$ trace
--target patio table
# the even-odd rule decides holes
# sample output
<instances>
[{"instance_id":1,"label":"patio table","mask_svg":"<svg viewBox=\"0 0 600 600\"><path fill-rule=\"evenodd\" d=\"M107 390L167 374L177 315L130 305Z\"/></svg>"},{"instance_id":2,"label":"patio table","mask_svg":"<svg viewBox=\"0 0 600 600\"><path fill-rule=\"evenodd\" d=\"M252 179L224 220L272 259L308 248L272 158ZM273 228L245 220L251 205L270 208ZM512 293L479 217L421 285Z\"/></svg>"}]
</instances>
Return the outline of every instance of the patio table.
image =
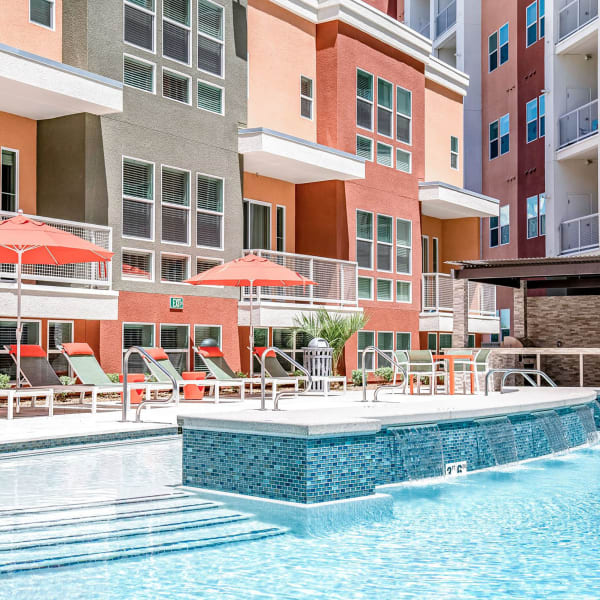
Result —
<instances>
[{"instance_id":1,"label":"patio table","mask_svg":"<svg viewBox=\"0 0 600 600\"><path fill-rule=\"evenodd\" d=\"M48 416L53 416L53 407L54 393L51 388L12 388L10 389L0 389L0 398L7 398L7 419L12 421L14 412L14 402L15 398L28 398L45 397L48 405Z\"/></svg>"},{"instance_id":2,"label":"patio table","mask_svg":"<svg viewBox=\"0 0 600 600\"><path fill-rule=\"evenodd\" d=\"M475 374L475 364L473 354L459 355L455 355L433 354L433 361L444 360L448 360L449 395L454 395L455 388L454 381L455 370L454 366L455 360L463 361L468 361L470 366L470 393L474 394Z\"/></svg>"}]
</instances>

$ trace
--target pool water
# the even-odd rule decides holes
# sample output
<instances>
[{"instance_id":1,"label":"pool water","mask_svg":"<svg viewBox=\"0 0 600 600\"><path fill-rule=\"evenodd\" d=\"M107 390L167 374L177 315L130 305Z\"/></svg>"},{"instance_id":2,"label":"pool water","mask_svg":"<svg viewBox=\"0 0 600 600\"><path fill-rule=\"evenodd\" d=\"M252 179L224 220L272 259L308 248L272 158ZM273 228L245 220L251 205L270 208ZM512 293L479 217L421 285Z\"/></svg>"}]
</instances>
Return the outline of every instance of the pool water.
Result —
<instances>
[{"instance_id":1,"label":"pool water","mask_svg":"<svg viewBox=\"0 0 600 600\"><path fill-rule=\"evenodd\" d=\"M600 597L600 449L591 448L502 470L487 471L429 485L409 485L385 491L393 496L393 515L379 520L360 520L337 529L328 522L321 534L288 534L272 538L189 551L75 567L37 571L3 577L0 587L0 598L21 599L212 599L320 599L517 599L596 599ZM85 497L108 498L163 491L178 481L180 441L170 441L63 453L51 455L0 460L0 500L6 505L31 505L33 500L45 504L60 498ZM76 468L79 478L70 474Z\"/></svg>"}]
</instances>

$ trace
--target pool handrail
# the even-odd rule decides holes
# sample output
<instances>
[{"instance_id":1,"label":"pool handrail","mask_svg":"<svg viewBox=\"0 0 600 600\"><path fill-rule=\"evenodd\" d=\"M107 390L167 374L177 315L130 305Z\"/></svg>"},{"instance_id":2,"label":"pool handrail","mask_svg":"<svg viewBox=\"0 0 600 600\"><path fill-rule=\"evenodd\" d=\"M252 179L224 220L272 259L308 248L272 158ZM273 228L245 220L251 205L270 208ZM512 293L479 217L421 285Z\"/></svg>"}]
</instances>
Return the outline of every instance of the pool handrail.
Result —
<instances>
[{"instance_id":1,"label":"pool handrail","mask_svg":"<svg viewBox=\"0 0 600 600\"><path fill-rule=\"evenodd\" d=\"M406 388L407 380L407 370L402 364L398 362L395 356L390 357L381 350L375 346L369 346L363 350L362 359L362 372L363 402L367 402L366 391L367 379L366 375L365 356L367 352L374 352L381 356L394 365L403 373L403 383L398 385L388 385L384 384L380 385L376 388L374 393L373 402L377 402L377 398L379 391L384 387L389 388Z\"/></svg>"},{"instance_id":2,"label":"pool handrail","mask_svg":"<svg viewBox=\"0 0 600 600\"><path fill-rule=\"evenodd\" d=\"M307 369L277 347L270 346L265 348L259 357L261 368L261 406L260 410L266 410L266 369L265 360L269 352L274 352L282 357L298 369L305 373L307 378L307 383L304 389L300 392L281 391L276 394L274 399L273 410L278 412L279 408L279 401L280 397L287 396L293 397L306 394L310 391L313 382L311 374Z\"/></svg>"},{"instance_id":3,"label":"pool handrail","mask_svg":"<svg viewBox=\"0 0 600 600\"><path fill-rule=\"evenodd\" d=\"M122 366L123 376L123 396L122 421L126 423L129 403L128 366L128 360L131 354L135 352L156 366L159 370L163 372L170 381L172 385L171 395L165 400L160 401L156 400L154 401L146 400L141 402L136 409L136 422L141 422L141 410L146 405L156 405L163 406L172 402L179 405L179 387L178 383L168 370L161 365L143 348L139 346L132 346L124 353Z\"/></svg>"},{"instance_id":4,"label":"pool handrail","mask_svg":"<svg viewBox=\"0 0 600 600\"><path fill-rule=\"evenodd\" d=\"M536 375L545 379L546 382L553 387L557 387L556 383L543 371L536 369L529 369L498 368L494 369L491 369L486 372L485 379L485 395L488 396L489 386L489 380L490 376L496 373L504 373L500 386L500 393L506 393L504 390L504 385L506 380L510 375L519 374L534 387L539 387L538 384L528 375Z\"/></svg>"}]
</instances>

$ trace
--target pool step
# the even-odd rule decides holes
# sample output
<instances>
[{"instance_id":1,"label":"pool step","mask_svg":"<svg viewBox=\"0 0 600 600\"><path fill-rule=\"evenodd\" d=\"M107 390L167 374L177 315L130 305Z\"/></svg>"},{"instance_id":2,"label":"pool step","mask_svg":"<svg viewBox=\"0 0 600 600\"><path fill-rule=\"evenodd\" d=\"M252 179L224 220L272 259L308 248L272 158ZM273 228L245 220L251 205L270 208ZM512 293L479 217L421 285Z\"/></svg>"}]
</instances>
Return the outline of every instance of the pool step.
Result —
<instances>
[{"instance_id":1,"label":"pool step","mask_svg":"<svg viewBox=\"0 0 600 600\"><path fill-rule=\"evenodd\" d=\"M227 509L217 502L208 501L192 494L177 493L158 497L120 499L114 502L67 506L53 509L46 507L41 510L27 509L10 514L6 510L0 517L0 575L17 572L142 556L194 549L229 543L253 540L283 534L287 530L257 521L250 515Z\"/></svg>"}]
</instances>

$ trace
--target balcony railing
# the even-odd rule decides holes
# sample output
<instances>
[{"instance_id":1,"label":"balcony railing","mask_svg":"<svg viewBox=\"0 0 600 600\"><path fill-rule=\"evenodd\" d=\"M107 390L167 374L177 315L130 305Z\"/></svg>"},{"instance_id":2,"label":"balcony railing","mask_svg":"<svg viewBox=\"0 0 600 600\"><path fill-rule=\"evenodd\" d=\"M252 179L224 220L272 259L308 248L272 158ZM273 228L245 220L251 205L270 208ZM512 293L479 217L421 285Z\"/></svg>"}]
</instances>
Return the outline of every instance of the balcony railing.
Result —
<instances>
[{"instance_id":1,"label":"balcony railing","mask_svg":"<svg viewBox=\"0 0 600 600\"><path fill-rule=\"evenodd\" d=\"M561 222L560 226L561 254L565 254L579 252L592 249L599 247L599 215L596 213Z\"/></svg>"},{"instance_id":2,"label":"balcony railing","mask_svg":"<svg viewBox=\"0 0 600 600\"><path fill-rule=\"evenodd\" d=\"M23 281L36 281L42 284L53 284L70 285L76 287L88 287L110 289L112 284L110 262L105 266L98 263L85 263L81 264L51 265L23 265ZM35 215L27 215L36 220L68 232L108 250L112 250L112 231L110 227L91 224L54 219ZM0 264L0 280L15 279L15 265L9 264ZM13 217L16 213L4 211L0 211L0 221Z\"/></svg>"},{"instance_id":3,"label":"balcony railing","mask_svg":"<svg viewBox=\"0 0 600 600\"><path fill-rule=\"evenodd\" d=\"M425 273L422 277L422 313L440 313L449 315L453 314L453 284L451 275L440 273ZM469 316L496 317L496 291L495 286L473 282L469 282L468 289L468 296Z\"/></svg>"},{"instance_id":4,"label":"balcony railing","mask_svg":"<svg viewBox=\"0 0 600 600\"><path fill-rule=\"evenodd\" d=\"M258 301L262 300L317 305L358 306L357 281L358 267L356 262L345 261L314 256L264 250L246 250L245 253L253 253L289 268L314 281L317 285L282 287L265 286L255 289L254 296ZM249 299L249 288L243 288L243 299Z\"/></svg>"},{"instance_id":5,"label":"balcony railing","mask_svg":"<svg viewBox=\"0 0 600 600\"><path fill-rule=\"evenodd\" d=\"M439 37L446 31L456 23L456 1L454 0L438 13L436 17L436 36Z\"/></svg>"},{"instance_id":6,"label":"balcony railing","mask_svg":"<svg viewBox=\"0 0 600 600\"><path fill-rule=\"evenodd\" d=\"M558 38L561 41L568 36L579 29L598 16L598 0L573 0L559 11Z\"/></svg>"},{"instance_id":7,"label":"balcony railing","mask_svg":"<svg viewBox=\"0 0 600 600\"><path fill-rule=\"evenodd\" d=\"M598 101L597 99L567 113L559 118L559 147L561 148L586 138L598 132Z\"/></svg>"}]
</instances>

